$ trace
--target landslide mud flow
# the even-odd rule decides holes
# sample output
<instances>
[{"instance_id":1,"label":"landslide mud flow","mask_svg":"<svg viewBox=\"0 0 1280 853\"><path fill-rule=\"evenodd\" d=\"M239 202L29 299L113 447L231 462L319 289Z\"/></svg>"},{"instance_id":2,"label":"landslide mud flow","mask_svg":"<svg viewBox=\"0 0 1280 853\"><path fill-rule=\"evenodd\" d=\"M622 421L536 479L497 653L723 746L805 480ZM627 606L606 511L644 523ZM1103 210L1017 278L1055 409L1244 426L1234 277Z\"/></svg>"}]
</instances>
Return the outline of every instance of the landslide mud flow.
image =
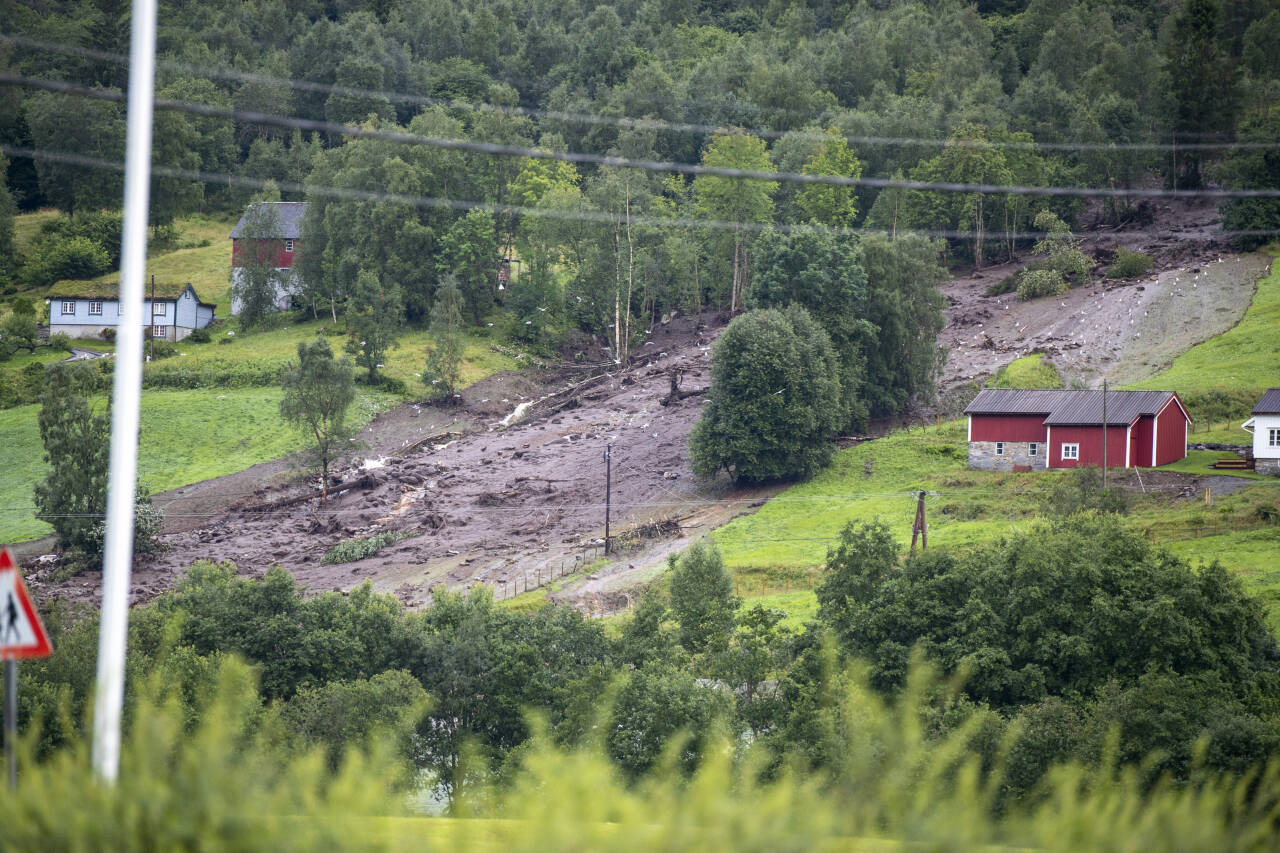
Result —
<instances>
[{"instance_id":1,"label":"landslide mud flow","mask_svg":"<svg viewBox=\"0 0 1280 853\"><path fill-rule=\"evenodd\" d=\"M134 600L145 600L166 589L196 560L231 561L245 574L260 575L273 565L283 566L312 591L347 589L368 579L380 590L395 593L411 606L424 603L436 584L457 588L483 581L502 592L535 587L553 574L586 564L598 554L605 521L605 446L612 444L612 533L635 529L656 539L680 537L681 523L703 510L706 499L724 497L729 484L700 485L689 472L687 434L698 415L709 374L711 344L719 329L693 318L676 318L666 325L655 325L629 369L565 369L540 379L525 372L499 374L469 388L458 407L408 405L381 417L370 429L373 450L337 476L346 484L324 502L308 497L317 483L287 476L281 463L164 495L172 520L162 553L138 559L134 577ZM404 537L365 560L333 566L320 562L326 551L340 541L390 531ZM86 599L93 595L97 579L81 576L51 594ZM679 369L684 397L666 404L673 370Z\"/></svg>"}]
</instances>

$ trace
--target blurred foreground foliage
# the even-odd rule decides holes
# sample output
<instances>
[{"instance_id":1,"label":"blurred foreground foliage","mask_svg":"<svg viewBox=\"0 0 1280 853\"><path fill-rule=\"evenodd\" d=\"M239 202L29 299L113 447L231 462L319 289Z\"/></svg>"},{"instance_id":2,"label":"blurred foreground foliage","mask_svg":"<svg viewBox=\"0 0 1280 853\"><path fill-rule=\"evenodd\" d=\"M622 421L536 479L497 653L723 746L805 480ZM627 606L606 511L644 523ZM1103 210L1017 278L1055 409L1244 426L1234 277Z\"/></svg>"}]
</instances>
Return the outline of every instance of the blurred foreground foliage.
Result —
<instances>
[{"instance_id":1,"label":"blurred foreground foliage","mask_svg":"<svg viewBox=\"0 0 1280 853\"><path fill-rule=\"evenodd\" d=\"M87 741L78 735L38 760L30 733L21 743L22 784L0 794L5 849L16 850L501 850L658 850L973 849L1252 851L1272 849L1280 807L1280 762L1234 777L1205 774L1188 783L1145 783L1139 768L1116 765L1113 752L1097 769L1067 762L1048 773L1033 801L1001 808L1002 772L1015 736L1002 738L993 767L973 744L984 724L977 716L939 740L920 723L939 694L954 694L958 684L943 682L929 665L916 663L900 696L888 702L871 689L861 667L847 669L828 717L844 759L829 771L809 772L759 743L745 746L722 727L709 726L700 763L690 772L682 761L683 737L671 739L656 766L638 779L629 778L608 755L603 729L574 747L558 746L539 717L532 718L533 733L504 780L486 773L483 760L461 771L474 782L456 799L452 817L411 817L410 804L419 782L390 737L395 725L358 747L347 747L334 763L319 749L300 748L280 717L259 703L251 669L231 658L212 666L209 690L192 701L168 675L149 677L133 703L118 783L105 785L92 772Z\"/></svg>"}]
</instances>

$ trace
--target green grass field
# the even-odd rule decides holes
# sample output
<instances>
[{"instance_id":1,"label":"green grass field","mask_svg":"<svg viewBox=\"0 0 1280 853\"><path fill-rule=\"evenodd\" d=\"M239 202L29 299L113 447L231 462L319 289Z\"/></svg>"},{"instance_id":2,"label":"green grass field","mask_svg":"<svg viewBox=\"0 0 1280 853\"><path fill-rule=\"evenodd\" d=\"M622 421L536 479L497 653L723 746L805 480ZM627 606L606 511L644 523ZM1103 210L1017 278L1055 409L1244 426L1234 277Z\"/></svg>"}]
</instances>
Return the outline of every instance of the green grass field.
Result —
<instances>
[{"instance_id":1,"label":"green grass field","mask_svg":"<svg viewBox=\"0 0 1280 853\"><path fill-rule=\"evenodd\" d=\"M1141 389L1176 389L1180 394L1201 393L1224 388L1243 389L1259 393L1280 381L1280 265L1273 263L1270 274L1258 282L1255 296L1241 321L1231 330L1194 347L1175 359L1169 368L1148 380L1130 386ZM1280 245L1274 244L1266 249L1273 256L1280 252Z\"/></svg>"},{"instance_id":2,"label":"green grass field","mask_svg":"<svg viewBox=\"0 0 1280 853\"><path fill-rule=\"evenodd\" d=\"M1015 388L1022 389L1045 388L1055 389L1065 387L1062 377L1054 366L1045 360L1043 355L1033 353L1015 360L998 371L996 377L988 386L994 388Z\"/></svg>"},{"instance_id":3,"label":"green grass field","mask_svg":"<svg viewBox=\"0 0 1280 853\"><path fill-rule=\"evenodd\" d=\"M142 396L139 477L153 493L243 470L254 464L285 456L303 447L301 435L283 423L277 414L281 390L273 388L147 392ZM32 405L0 411L0 433L7 438L0 450L0 465L6 473L0 483L0 543L13 543L42 537L52 531L46 524L35 519L31 485L44 476L45 469L36 418L38 406ZM386 395L363 393L352 413L360 424L367 423L379 409L396 402Z\"/></svg>"},{"instance_id":4,"label":"green grass field","mask_svg":"<svg viewBox=\"0 0 1280 853\"><path fill-rule=\"evenodd\" d=\"M268 331L239 331L238 323L233 322L218 331L213 341L204 345L184 340L178 344L179 355L157 362L152 369L165 370L176 364L194 369L208 365L231 362L275 362L283 367L289 360L297 360L297 343L311 340L323 330L333 326L332 319L292 323ZM425 361L429 335L424 329L410 329L400 336L398 347L388 353L382 374L405 382L409 398L420 399L427 394L420 377ZM464 353L463 383L468 384L497 371L517 368L521 362L492 350L490 338L471 336ZM329 335L330 346L338 357L344 356L345 334ZM236 332L231 337L226 331Z\"/></svg>"}]
</instances>

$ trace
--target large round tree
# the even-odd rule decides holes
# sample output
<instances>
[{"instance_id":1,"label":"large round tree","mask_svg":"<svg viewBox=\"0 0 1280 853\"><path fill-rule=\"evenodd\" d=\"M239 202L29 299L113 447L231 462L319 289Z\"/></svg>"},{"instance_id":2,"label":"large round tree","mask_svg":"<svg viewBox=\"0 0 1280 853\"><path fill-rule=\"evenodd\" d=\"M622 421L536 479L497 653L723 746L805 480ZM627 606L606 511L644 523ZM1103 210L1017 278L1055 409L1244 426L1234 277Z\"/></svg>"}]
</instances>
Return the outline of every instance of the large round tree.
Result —
<instances>
[{"instance_id":1,"label":"large round tree","mask_svg":"<svg viewBox=\"0 0 1280 853\"><path fill-rule=\"evenodd\" d=\"M712 353L711 383L705 410L690 435L690 452L693 469L699 476L711 477L723 468L741 483L811 476L827 462L832 451L829 442L841 424L840 364L827 334L802 307L794 305L784 310L757 310L735 318L717 342Z\"/></svg>"}]
</instances>

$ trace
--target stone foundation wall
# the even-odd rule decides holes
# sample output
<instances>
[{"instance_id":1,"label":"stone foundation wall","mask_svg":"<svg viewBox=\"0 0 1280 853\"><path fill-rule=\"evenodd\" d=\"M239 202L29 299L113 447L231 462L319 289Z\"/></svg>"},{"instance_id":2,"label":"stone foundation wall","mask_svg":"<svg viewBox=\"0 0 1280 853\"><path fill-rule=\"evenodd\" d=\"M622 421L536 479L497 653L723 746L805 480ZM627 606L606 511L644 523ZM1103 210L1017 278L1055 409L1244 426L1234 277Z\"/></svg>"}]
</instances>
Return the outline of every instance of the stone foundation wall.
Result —
<instances>
[{"instance_id":1,"label":"stone foundation wall","mask_svg":"<svg viewBox=\"0 0 1280 853\"><path fill-rule=\"evenodd\" d=\"M51 335L61 333L73 338L100 338L103 330L109 328L114 330L117 326L78 324L69 324L51 323L49 330Z\"/></svg>"},{"instance_id":2,"label":"stone foundation wall","mask_svg":"<svg viewBox=\"0 0 1280 853\"><path fill-rule=\"evenodd\" d=\"M1255 458L1255 471L1256 473L1280 476L1280 458Z\"/></svg>"},{"instance_id":3,"label":"stone foundation wall","mask_svg":"<svg viewBox=\"0 0 1280 853\"><path fill-rule=\"evenodd\" d=\"M1047 468L1048 447L1046 443L1038 443L1038 455L1030 456L1029 442L1004 442L1004 454L996 455L996 441L969 441L969 467L983 470L1012 471L1015 466L1029 467L1033 470L1043 470Z\"/></svg>"}]
</instances>

